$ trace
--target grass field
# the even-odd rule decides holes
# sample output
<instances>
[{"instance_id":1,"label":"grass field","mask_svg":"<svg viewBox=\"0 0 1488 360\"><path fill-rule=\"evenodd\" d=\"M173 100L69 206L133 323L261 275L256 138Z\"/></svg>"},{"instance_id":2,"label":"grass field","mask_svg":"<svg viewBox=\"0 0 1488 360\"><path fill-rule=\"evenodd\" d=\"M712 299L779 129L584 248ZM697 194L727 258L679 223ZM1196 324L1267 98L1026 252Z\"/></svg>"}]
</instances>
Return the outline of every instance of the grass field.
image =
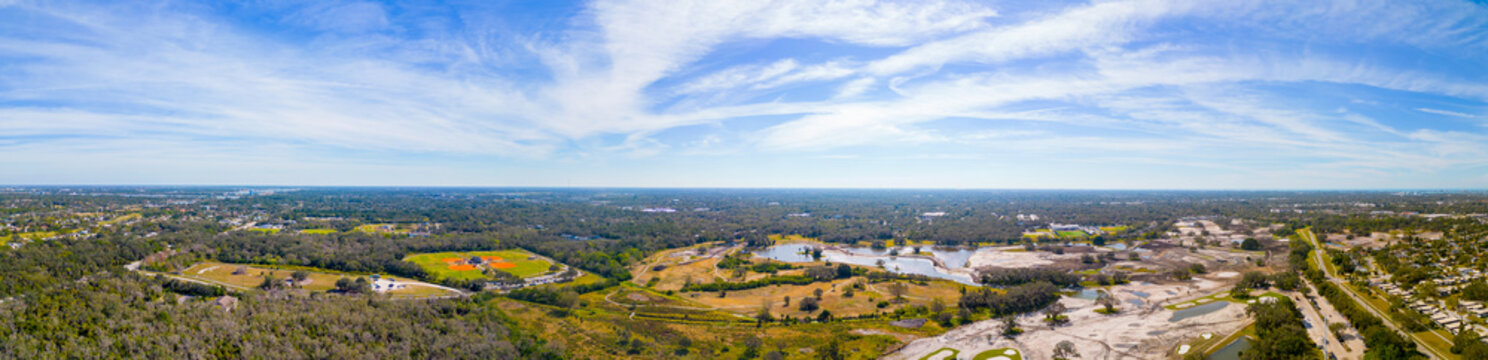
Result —
<instances>
[{"instance_id":1,"label":"grass field","mask_svg":"<svg viewBox=\"0 0 1488 360\"><path fill-rule=\"evenodd\" d=\"M1058 231L1058 235L1063 238L1081 238L1086 237L1086 233L1082 231Z\"/></svg>"},{"instance_id":2,"label":"grass field","mask_svg":"<svg viewBox=\"0 0 1488 360\"><path fill-rule=\"evenodd\" d=\"M262 233L273 234L280 232L280 229L270 229L254 228L250 228L249 231L260 232Z\"/></svg>"},{"instance_id":3,"label":"grass field","mask_svg":"<svg viewBox=\"0 0 1488 360\"><path fill-rule=\"evenodd\" d=\"M490 278L481 272L481 267L466 265L453 265L445 260L458 260L469 259L476 256L501 258L499 261L492 262L491 268L506 272L524 278L540 275L548 272L552 263L523 250L503 250L495 251L451 252L412 254L402 260L418 264L437 279L458 279L465 280Z\"/></svg>"},{"instance_id":4,"label":"grass field","mask_svg":"<svg viewBox=\"0 0 1488 360\"><path fill-rule=\"evenodd\" d=\"M41 231L39 232L28 232L16 234L15 233L14 237L22 239L34 241L41 240L60 235L55 231Z\"/></svg>"},{"instance_id":5,"label":"grass field","mask_svg":"<svg viewBox=\"0 0 1488 360\"><path fill-rule=\"evenodd\" d=\"M329 234L334 234L338 231L334 229L305 229L300 231L301 233L308 234L322 235Z\"/></svg>"},{"instance_id":6,"label":"grass field","mask_svg":"<svg viewBox=\"0 0 1488 360\"><path fill-rule=\"evenodd\" d=\"M385 223L380 223L378 224L365 224L357 226L353 231L368 233L382 233L405 234L409 232L407 228L397 224Z\"/></svg>"},{"instance_id":7,"label":"grass field","mask_svg":"<svg viewBox=\"0 0 1488 360\"><path fill-rule=\"evenodd\" d=\"M268 274L277 279L288 279L295 270L303 269L310 273L306 283L299 284L301 288L313 291L325 291L334 289L336 281L344 277L356 277L361 275L334 273L322 270L308 270L311 268L275 268L213 262L201 262L182 271L181 276L202 280L242 290L254 289L263 283L263 275ZM425 286L409 286L388 292L392 295L419 296L431 296L448 294L447 290ZM425 283L403 278L394 279L401 283L410 283L423 284ZM246 267L246 274L232 274L241 267Z\"/></svg>"},{"instance_id":8,"label":"grass field","mask_svg":"<svg viewBox=\"0 0 1488 360\"><path fill-rule=\"evenodd\" d=\"M948 348L942 348L930 354L928 354L920 358L922 360L946 360L957 359L956 355L960 354L958 349Z\"/></svg>"},{"instance_id":9,"label":"grass field","mask_svg":"<svg viewBox=\"0 0 1488 360\"><path fill-rule=\"evenodd\" d=\"M925 285L908 284L907 302L880 309L876 306L878 302L893 298L887 293L888 283L869 284L865 290L856 290L851 298L845 296L846 290L853 282L864 281L861 277L803 285L775 285L746 290L728 291L725 297L719 298L716 292L690 292L677 294L682 298L698 303L721 308L741 314L753 314L763 303L770 303L772 313L800 317L816 313L801 311L797 305L800 299L814 296L815 290L821 289L823 294L819 303L821 309L830 310L835 316L852 316L896 309L903 306L926 305L938 298L948 304L954 304L960 297L960 284L948 281L933 281ZM790 306L784 305L786 296L792 299Z\"/></svg>"},{"instance_id":10,"label":"grass field","mask_svg":"<svg viewBox=\"0 0 1488 360\"><path fill-rule=\"evenodd\" d=\"M975 355L972 359L975 360L986 360L1001 357L1010 360L1022 360L1021 354L1014 349L1010 348L1002 348L1000 349L995 349L982 352Z\"/></svg>"},{"instance_id":11,"label":"grass field","mask_svg":"<svg viewBox=\"0 0 1488 360\"><path fill-rule=\"evenodd\" d=\"M627 346L618 342L620 332L645 344L637 358L716 359L739 359L746 349L741 343L750 338L764 340L760 353L781 349L788 360L818 359L820 354L812 350L821 348L837 338L846 359L878 359L884 356L883 352L900 342L889 335L849 335L854 331L869 329L893 334L908 333L918 337L935 335L926 331L901 329L886 325L889 320L853 321L839 321L828 323L808 323L785 326L776 323L757 328L754 322L714 311L693 311L676 309L637 307L634 316L627 306L616 306L600 299L609 290L583 294L580 305L568 316L556 317L549 315L548 306L522 302L504 298L493 299L490 303L514 318L514 324L551 342L563 344L574 353L570 354L573 358L636 358L625 356ZM678 338L691 339L685 355L676 353ZM642 319L665 321L648 321L644 332L631 325Z\"/></svg>"},{"instance_id":12,"label":"grass field","mask_svg":"<svg viewBox=\"0 0 1488 360\"><path fill-rule=\"evenodd\" d=\"M130 213L111 220L101 222L100 224L106 225L118 223L126 221L139 219L142 218L142 215L138 213Z\"/></svg>"},{"instance_id":13,"label":"grass field","mask_svg":"<svg viewBox=\"0 0 1488 360\"><path fill-rule=\"evenodd\" d=\"M1228 291L1214 294L1188 301L1167 305L1163 307L1170 310L1178 310L1215 301L1225 301L1243 305L1247 305L1249 300L1254 300L1262 297L1285 298L1285 296L1275 292L1268 291L1244 300L1238 299L1231 297Z\"/></svg>"}]
</instances>

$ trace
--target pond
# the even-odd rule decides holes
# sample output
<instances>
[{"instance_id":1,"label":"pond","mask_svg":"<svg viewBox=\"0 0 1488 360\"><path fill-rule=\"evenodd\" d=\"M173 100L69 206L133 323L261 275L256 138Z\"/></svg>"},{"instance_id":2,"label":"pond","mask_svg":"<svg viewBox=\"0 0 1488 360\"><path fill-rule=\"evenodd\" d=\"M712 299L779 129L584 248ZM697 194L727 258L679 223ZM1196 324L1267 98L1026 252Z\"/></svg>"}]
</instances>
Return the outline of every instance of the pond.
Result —
<instances>
[{"instance_id":1,"label":"pond","mask_svg":"<svg viewBox=\"0 0 1488 360\"><path fill-rule=\"evenodd\" d=\"M1073 295L1072 297L1089 300L1096 300L1099 295L1099 291L1094 289L1082 289Z\"/></svg>"},{"instance_id":2,"label":"pond","mask_svg":"<svg viewBox=\"0 0 1488 360\"><path fill-rule=\"evenodd\" d=\"M1241 337L1215 352L1208 357L1209 360L1240 360L1240 352L1250 349L1251 345L1249 341L1246 337Z\"/></svg>"},{"instance_id":3,"label":"pond","mask_svg":"<svg viewBox=\"0 0 1488 360\"><path fill-rule=\"evenodd\" d=\"M1208 314L1222 309L1229 305L1229 302L1223 301L1215 301L1210 303L1194 306L1186 309L1176 310L1169 321L1174 322L1180 321L1187 318Z\"/></svg>"},{"instance_id":4,"label":"pond","mask_svg":"<svg viewBox=\"0 0 1488 360\"><path fill-rule=\"evenodd\" d=\"M871 267L878 267L878 262L882 261L884 269L891 272L906 274L917 274L937 278L950 280L969 285L980 285L973 281L970 275L958 273L950 273L936 267L932 260L921 258L876 256L871 252L851 251L847 254L829 251L824 252L822 260ZM772 246L766 249L754 252L756 255L780 261L797 263L814 261L807 251L814 246L810 244L785 244Z\"/></svg>"}]
</instances>

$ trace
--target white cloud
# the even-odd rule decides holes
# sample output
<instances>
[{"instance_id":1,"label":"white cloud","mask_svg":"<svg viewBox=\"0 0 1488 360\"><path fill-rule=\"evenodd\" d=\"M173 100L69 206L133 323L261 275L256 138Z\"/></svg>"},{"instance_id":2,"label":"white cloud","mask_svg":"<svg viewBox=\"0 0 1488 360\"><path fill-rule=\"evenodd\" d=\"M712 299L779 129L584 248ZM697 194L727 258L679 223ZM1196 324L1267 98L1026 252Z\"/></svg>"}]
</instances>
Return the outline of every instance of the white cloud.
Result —
<instances>
[{"instance_id":1,"label":"white cloud","mask_svg":"<svg viewBox=\"0 0 1488 360\"><path fill-rule=\"evenodd\" d=\"M1416 108L1417 111L1434 114L1471 119L1488 119L1488 116L1476 115L1446 110L1427 108Z\"/></svg>"},{"instance_id":2,"label":"white cloud","mask_svg":"<svg viewBox=\"0 0 1488 360\"><path fill-rule=\"evenodd\" d=\"M0 24L0 102L0 147L41 155L52 137L72 156L112 146L174 151L143 152L165 157L218 156L251 163L214 142L265 144L251 149L289 155L309 149L335 149L352 153L398 152L510 159L765 155L817 151L910 151L915 154L962 154L968 151L1002 151L1034 156L1081 154L1176 166L1222 161L1226 169L1258 169L1283 163L1339 167L1357 171L1434 171L1483 162L1484 134L1403 126L1389 114L1370 112L1379 102L1349 95L1362 110L1316 105L1283 96L1322 87L1338 93L1382 91L1451 98L1472 108L1488 100L1485 72L1414 65L1359 49L1378 42L1419 49L1422 62L1449 58L1451 64L1482 63L1488 10L1456 3L1338 2L1275 3L1119 0L1070 5L1033 4L1031 10L1002 14L986 5L954 1L775 1L735 2L693 1L596 1L557 31L511 36L473 21L456 30L402 18L377 3L329 2L301 5L276 23L323 30L298 40L222 21L196 7L123 3L104 6L27 2L0 9ZM756 55L746 51L783 38L832 46ZM1479 115L1411 104L1405 107L1436 115L1482 120ZM709 123L689 137L664 134ZM102 139L93 149L68 142L83 138ZM1206 146L1223 147L1223 154L1189 154ZM949 117L969 128L938 128ZM1321 40L1347 50L1308 45ZM742 51L718 51L743 42Z\"/></svg>"}]
</instances>

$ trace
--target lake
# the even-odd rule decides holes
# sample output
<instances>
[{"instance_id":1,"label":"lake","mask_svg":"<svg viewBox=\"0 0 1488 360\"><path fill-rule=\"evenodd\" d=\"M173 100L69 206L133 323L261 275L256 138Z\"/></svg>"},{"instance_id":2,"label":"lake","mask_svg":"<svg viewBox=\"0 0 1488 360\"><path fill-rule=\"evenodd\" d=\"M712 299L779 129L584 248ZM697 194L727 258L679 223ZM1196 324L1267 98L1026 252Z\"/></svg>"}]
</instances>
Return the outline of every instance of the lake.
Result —
<instances>
[{"instance_id":1,"label":"lake","mask_svg":"<svg viewBox=\"0 0 1488 360\"><path fill-rule=\"evenodd\" d=\"M958 273L950 273L935 267L933 261L923 258L878 256L879 253L887 254L887 249L882 250L867 248L847 248L848 254L828 251L823 253L822 260L827 261L872 267L877 267L878 261L883 261L883 268L888 271L896 273L925 275L930 277L950 280L969 285L980 285L973 281L970 275ZM802 254L815 245L799 243L772 246L766 249L754 252L755 255L779 261L797 263L814 261L808 253Z\"/></svg>"}]
</instances>

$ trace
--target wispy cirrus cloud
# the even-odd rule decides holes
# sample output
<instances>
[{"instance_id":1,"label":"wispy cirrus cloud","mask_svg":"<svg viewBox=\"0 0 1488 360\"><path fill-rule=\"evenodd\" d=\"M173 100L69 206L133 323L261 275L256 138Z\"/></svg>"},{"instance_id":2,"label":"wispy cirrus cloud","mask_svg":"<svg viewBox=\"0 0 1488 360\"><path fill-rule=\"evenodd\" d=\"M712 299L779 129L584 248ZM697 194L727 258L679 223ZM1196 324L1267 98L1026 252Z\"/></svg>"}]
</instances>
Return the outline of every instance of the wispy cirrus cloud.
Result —
<instances>
[{"instance_id":1,"label":"wispy cirrus cloud","mask_svg":"<svg viewBox=\"0 0 1488 360\"><path fill-rule=\"evenodd\" d=\"M0 149L31 159L0 161L2 167L36 166L39 158L66 168L100 152L143 154L160 164L220 161L263 166L265 158L334 168L338 158L368 169L435 163L547 166L525 182L502 176L502 183L540 184L614 160L648 170L685 160L768 172L783 166L809 172L829 156L897 163L927 175L896 178L892 184L919 178L925 186L984 187L1038 185L1038 180L991 176L950 162L980 161L998 168L1068 165L1221 171L1224 175L1168 184L1212 183L1232 189L1279 166L1330 168L1336 176L1399 182L1447 177L1467 186L1488 169L1484 128L1440 119L1484 119L1467 111L1488 104L1488 9L1458 0L1409 3L1378 1L1297 2L1120 0L1077 3L1002 4L952 0L920 2L851 0L847 1L597 1L566 4L440 5L350 1L308 3L174 4L12 1L0 4ZM478 183L490 173L449 172L463 183ZM157 172L163 181L192 173L186 167ZM780 184L776 179L744 178L721 184ZM329 170L314 176L327 184L343 179ZM25 182L35 176L21 174L2 181Z\"/></svg>"}]
</instances>

